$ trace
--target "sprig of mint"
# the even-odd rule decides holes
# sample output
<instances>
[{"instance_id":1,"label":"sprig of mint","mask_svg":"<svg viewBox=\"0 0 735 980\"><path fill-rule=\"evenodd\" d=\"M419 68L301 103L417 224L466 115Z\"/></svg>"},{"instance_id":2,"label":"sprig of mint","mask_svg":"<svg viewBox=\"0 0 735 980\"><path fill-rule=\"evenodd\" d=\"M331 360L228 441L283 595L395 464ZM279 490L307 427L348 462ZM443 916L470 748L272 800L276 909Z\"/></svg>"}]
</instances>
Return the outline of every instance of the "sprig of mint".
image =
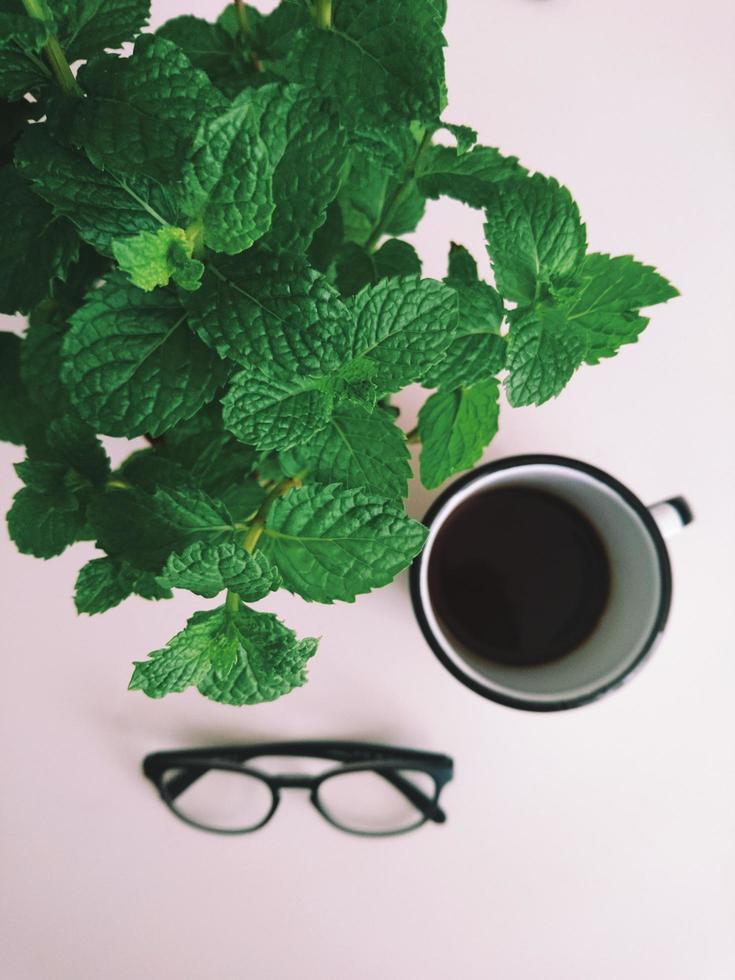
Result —
<instances>
[{"instance_id":1,"label":"sprig of mint","mask_svg":"<svg viewBox=\"0 0 735 980\"><path fill-rule=\"evenodd\" d=\"M283 586L312 602L347 601L389 582L421 549L426 533L403 509L411 472L407 442L389 398L415 381L431 391L410 441L421 441L420 476L428 488L475 464L497 430L501 386L511 405L540 404L559 393L582 364L594 364L636 340L648 321L639 311L678 295L661 275L630 257L588 252L586 229L567 188L478 142L471 127L446 120L441 0L285 0L268 16L238 1L213 24L187 14L148 34L146 0L0 0L0 312L29 314L26 335L0 334L0 436L28 450L16 470L24 484L7 515L10 534L21 552L49 559L80 539L95 541L101 553L80 570L74 600L80 613L99 614L133 595L162 600L181 588L223 604L197 614L167 645L136 665L130 685L154 698L193 686L210 699L239 705L274 699L303 683L316 640L300 640L271 614L247 606ZM452 243L444 282L422 278L420 256L401 236L414 230L430 198L451 197L483 212L494 285L480 279L473 256ZM114 472L98 435L140 440ZM113 50L134 41L129 57Z\"/></svg>"}]
</instances>

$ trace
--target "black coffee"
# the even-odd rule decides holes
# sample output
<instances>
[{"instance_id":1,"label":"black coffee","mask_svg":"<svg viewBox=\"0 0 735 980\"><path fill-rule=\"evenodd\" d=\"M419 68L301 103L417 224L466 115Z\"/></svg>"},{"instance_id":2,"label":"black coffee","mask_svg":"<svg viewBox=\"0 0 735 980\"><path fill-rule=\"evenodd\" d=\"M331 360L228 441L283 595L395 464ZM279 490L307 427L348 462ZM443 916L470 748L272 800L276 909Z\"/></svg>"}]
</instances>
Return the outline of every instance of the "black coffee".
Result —
<instances>
[{"instance_id":1,"label":"black coffee","mask_svg":"<svg viewBox=\"0 0 735 980\"><path fill-rule=\"evenodd\" d=\"M440 529L430 555L428 580L431 603L444 629L474 654L493 661L516 666L538 665L558 658L577 648L595 628L606 605L610 586L610 572L604 545L590 522L574 507L551 493L511 486L476 494L457 507Z\"/></svg>"}]
</instances>

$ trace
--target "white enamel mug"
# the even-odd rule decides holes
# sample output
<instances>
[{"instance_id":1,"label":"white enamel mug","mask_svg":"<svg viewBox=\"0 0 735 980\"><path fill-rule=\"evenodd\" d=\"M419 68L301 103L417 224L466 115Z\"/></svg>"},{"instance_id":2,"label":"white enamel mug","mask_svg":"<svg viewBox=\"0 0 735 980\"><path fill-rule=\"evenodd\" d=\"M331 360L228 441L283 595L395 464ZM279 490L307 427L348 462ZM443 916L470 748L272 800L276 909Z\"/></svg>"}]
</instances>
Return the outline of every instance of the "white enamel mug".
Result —
<instances>
[{"instance_id":1,"label":"white enamel mug","mask_svg":"<svg viewBox=\"0 0 735 980\"><path fill-rule=\"evenodd\" d=\"M627 488L608 474L583 462L558 456L528 455L504 459L478 468L461 477L438 497L423 520L430 529L426 545L410 571L411 595L417 619L429 645L443 665L466 686L485 697L510 707L536 711L549 711L573 708L595 700L626 681L651 653L666 624L672 596L671 568L665 540L693 520L691 509L681 496L647 507ZM441 527L452 512L472 495L498 488L521 487L546 491L568 502L583 514L598 532L607 552L611 579L608 603L595 629L576 649L556 660L533 666L515 666L488 661L464 647L440 620L433 607L428 586L433 544Z\"/></svg>"}]
</instances>

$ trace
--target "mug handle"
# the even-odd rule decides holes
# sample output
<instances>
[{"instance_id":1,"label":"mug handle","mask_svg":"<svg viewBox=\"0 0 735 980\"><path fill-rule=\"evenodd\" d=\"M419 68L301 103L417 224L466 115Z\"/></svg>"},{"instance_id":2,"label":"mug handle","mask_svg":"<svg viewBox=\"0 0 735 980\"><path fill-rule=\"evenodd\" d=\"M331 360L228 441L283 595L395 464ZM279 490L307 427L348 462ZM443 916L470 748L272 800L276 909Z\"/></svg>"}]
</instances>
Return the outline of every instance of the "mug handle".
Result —
<instances>
[{"instance_id":1,"label":"mug handle","mask_svg":"<svg viewBox=\"0 0 735 980\"><path fill-rule=\"evenodd\" d=\"M683 496L676 496L649 506L648 510L656 523L662 535L666 539L671 537L694 520L694 515L690 506Z\"/></svg>"}]
</instances>

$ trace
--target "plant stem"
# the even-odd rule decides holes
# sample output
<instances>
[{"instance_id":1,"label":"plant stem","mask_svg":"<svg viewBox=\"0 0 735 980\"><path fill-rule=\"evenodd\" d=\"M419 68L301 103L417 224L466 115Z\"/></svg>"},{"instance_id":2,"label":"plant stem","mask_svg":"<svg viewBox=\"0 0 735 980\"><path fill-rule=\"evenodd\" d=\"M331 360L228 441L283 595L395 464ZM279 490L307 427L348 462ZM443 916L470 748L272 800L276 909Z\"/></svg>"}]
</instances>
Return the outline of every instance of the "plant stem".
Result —
<instances>
[{"instance_id":1,"label":"plant stem","mask_svg":"<svg viewBox=\"0 0 735 980\"><path fill-rule=\"evenodd\" d=\"M407 168L402 181L398 183L384 204L379 218L365 244L365 249L371 252L389 224L399 206L410 191L412 183L415 177L418 163L426 147L431 143L433 132L427 129L413 159Z\"/></svg>"},{"instance_id":2,"label":"plant stem","mask_svg":"<svg viewBox=\"0 0 735 980\"><path fill-rule=\"evenodd\" d=\"M276 499L284 495L291 489L301 485L301 476L296 476L277 483L269 493L257 512L243 540L243 546L250 554L254 551L265 528L266 519L271 506Z\"/></svg>"},{"instance_id":3,"label":"plant stem","mask_svg":"<svg viewBox=\"0 0 735 980\"><path fill-rule=\"evenodd\" d=\"M72 72L64 52L57 38L50 34L44 48L45 54L53 74L62 91L67 95L82 96L83 93ZM30 17L45 24L44 10L37 0L22 0L24 6Z\"/></svg>"},{"instance_id":4,"label":"plant stem","mask_svg":"<svg viewBox=\"0 0 735 980\"><path fill-rule=\"evenodd\" d=\"M406 433L406 439L407 443L412 444L417 444L421 441L418 429L418 426Z\"/></svg>"},{"instance_id":5,"label":"plant stem","mask_svg":"<svg viewBox=\"0 0 735 980\"><path fill-rule=\"evenodd\" d=\"M241 34L246 41L250 44L253 40L254 36L252 26L246 5L243 0L234 0Z\"/></svg>"},{"instance_id":6,"label":"plant stem","mask_svg":"<svg viewBox=\"0 0 735 980\"><path fill-rule=\"evenodd\" d=\"M225 603L226 611L230 613L236 613L239 611L241 599L237 593L228 590Z\"/></svg>"},{"instance_id":7,"label":"plant stem","mask_svg":"<svg viewBox=\"0 0 735 980\"><path fill-rule=\"evenodd\" d=\"M316 23L319 28L326 29L331 29L332 23L332 0L316 0L316 6L315 13Z\"/></svg>"}]
</instances>

